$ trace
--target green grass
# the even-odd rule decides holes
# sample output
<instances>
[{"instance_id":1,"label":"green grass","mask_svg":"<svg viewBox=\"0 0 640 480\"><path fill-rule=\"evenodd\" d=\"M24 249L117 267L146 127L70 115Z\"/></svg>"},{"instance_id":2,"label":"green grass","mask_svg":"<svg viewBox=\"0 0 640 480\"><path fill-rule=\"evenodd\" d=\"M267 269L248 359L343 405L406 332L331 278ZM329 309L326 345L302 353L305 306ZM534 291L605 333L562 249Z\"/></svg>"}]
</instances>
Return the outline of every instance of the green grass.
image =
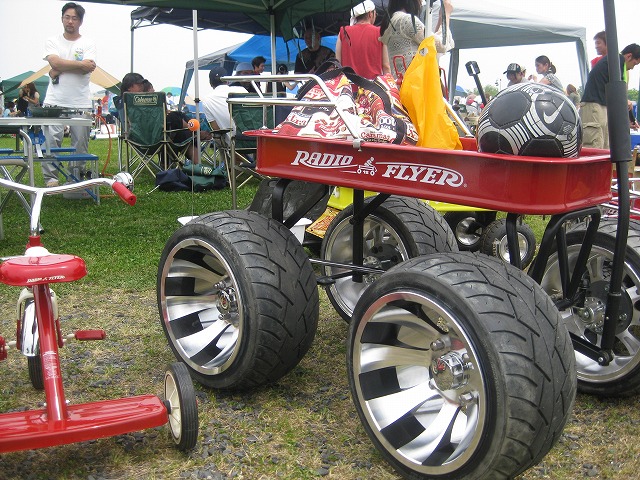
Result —
<instances>
[{"instance_id":1,"label":"green grass","mask_svg":"<svg viewBox=\"0 0 640 480\"><path fill-rule=\"evenodd\" d=\"M99 287L116 286L122 288L152 288L155 284L157 264L165 242L178 226L177 217L195 215L232 208L230 189L197 193L154 191L154 179L149 173L144 172L136 179L135 190L138 200L134 207L130 207L106 189L101 187L101 205L96 205L92 200L72 200L57 196L45 198L41 220L44 229L43 242L50 251L57 253L69 253L81 256L87 263L91 280ZM14 196L3 213L5 238L0 244L0 256L22 254L28 234L28 216ZM100 172L108 162L104 176L114 175L118 170L117 141L113 143L109 159L109 140L91 140L90 151L100 157ZM256 189L255 183L239 190L239 207L244 207L251 201ZM0 140L0 148L11 148L15 146L15 139L3 136ZM36 166L36 184L43 185L40 167ZM65 145L70 140L65 137Z\"/></svg>"}]
</instances>

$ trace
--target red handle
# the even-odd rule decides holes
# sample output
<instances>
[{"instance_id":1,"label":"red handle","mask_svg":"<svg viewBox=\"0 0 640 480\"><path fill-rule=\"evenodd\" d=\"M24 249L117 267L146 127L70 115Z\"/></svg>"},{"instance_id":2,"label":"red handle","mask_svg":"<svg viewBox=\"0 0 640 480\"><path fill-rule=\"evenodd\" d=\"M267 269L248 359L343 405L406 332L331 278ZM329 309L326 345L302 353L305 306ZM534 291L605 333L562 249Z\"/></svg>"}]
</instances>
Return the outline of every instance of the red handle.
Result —
<instances>
[{"instance_id":1,"label":"red handle","mask_svg":"<svg viewBox=\"0 0 640 480\"><path fill-rule=\"evenodd\" d=\"M127 188L124 184L115 181L112 185L112 189L117 193L120 198L131 206L135 205L137 198L135 194L129 190Z\"/></svg>"}]
</instances>

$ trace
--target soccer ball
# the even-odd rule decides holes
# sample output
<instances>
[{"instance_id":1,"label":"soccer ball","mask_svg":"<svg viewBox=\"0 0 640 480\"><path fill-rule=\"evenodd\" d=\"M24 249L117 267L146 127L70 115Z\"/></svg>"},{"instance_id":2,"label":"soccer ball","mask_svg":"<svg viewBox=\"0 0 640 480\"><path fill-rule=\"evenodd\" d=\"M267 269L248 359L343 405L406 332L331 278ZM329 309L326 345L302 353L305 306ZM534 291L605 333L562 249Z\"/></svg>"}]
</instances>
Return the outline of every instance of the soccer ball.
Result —
<instances>
[{"instance_id":1,"label":"soccer ball","mask_svg":"<svg viewBox=\"0 0 640 480\"><path fill-rule=\"evenodd\" d=\"M546 85L535 83L521 83L509 87L499 93L484 109L479 119L477 128L478 148L480 152L543 157L578 157L582 144L582 128L579 115L571 100L558 90Z\"/></svg>"},{"instance_id":2,"label":"soccer ball","mask_svg":"<svg viewBox=\"0 0 640 480\"><path fill-rule=\"evenodd\" d=\"M113 176L113 180L120 183L124 184L127 188L129 190L133 193L134 187L134 180L132 176L127 172L119 172Z\"/></svg>"}]
</instances>

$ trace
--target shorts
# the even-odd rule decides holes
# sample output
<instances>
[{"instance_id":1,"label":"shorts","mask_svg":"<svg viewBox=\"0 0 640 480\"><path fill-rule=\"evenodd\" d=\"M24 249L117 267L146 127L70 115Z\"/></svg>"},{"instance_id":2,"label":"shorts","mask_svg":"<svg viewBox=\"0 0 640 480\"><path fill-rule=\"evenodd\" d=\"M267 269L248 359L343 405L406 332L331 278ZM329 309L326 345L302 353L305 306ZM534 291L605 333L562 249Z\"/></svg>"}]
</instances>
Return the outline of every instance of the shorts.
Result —
<instances>
[{"instance_id":1,"label":"shorts","mask_svg":"<svg viewBox=\"0 0 640 480\"><path fill-rule=\"evenodd\" d=\"M593 102L582 102L580 108L580 114L583 130L583 147L594 148L609 149L608 121L607 120L607 107Z\"/></svg>"}]
</instances>

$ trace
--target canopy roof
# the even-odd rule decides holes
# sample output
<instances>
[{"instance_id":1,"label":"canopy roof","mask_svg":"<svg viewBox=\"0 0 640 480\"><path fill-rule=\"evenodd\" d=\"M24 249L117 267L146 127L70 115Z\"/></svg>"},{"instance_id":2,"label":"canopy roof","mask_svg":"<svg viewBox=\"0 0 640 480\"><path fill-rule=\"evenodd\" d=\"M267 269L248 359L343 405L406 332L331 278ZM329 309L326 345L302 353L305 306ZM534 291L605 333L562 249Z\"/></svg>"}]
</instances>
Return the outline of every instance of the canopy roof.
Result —
<instances>
[{"instance_id":1,"label":"canopy roof","mask_svg":"<svg viewBox=\"0 0 640 480\"><path fill-rule=\"evenodd\" d=\"M18 89L27 83L34 82L41 99L44 99L49 83L48 75L40 73L38 75L34 75L34 71L30 70L10 78L2 80L0 83L0 91L5 95L5 99L8 100L18 96Z\"/></svg>"},{"instance_id":2,"label":"canopy roof","mask_svg":"<svg viewBox=\"0 0 640 480\"><path fill-rule=\"evenodd\" d=\"M455 87L459 65L459 50L464 49L571 42L575 43L581 78L584 85L588 71L586 48L586 29L580 26L570 25L511 9L504 5L488 1L466 0L456 0L451 22L456 46L452 51L449 69L449 84ZM254 34L268 34L270 30L263 20L266 16L263 12L259 19L237 6L246 3L264 3L260 0L228 0L223 2L210 1L203 11L198 11L198 23L200 27ZM187 27L192 26L192 13L191 9L141 7L131 13L133 27L161 23L165 23ZM326 35L336 35L340 26L348 22L348 6L340 13L316 13L305 20ZM294 27L299 29L303 16L295 15L298 23L284 22L276 32L285 38L292 38ZM196 8L195 2L165 1L142 1L132 2L132 4L185 6ZM331 4L331 9L339 3L326 0L316 0L317 5ZM373 0L379 6L389 4L383 0ZM307 3L301 0L300 5Z\"/></svg>"},{"instance_id":3,"label":"canopy roof","mask_svg":"<svg viewBox=\"0 0 640 480\"><path fill-rule=\"evenodd\" d=\"M456 47L451 51L451 59L449 67L449 82L451 86L456 86L459 63L459 51L463 49L571 42L575 43L582 84L585 84L588 72L588 66L586 48L586 28L579 26L565 24L543 17L537 16L511 9L488 1L478 2L474 0L456 0L450 23Z\"/></svg>"}]
</instances>

